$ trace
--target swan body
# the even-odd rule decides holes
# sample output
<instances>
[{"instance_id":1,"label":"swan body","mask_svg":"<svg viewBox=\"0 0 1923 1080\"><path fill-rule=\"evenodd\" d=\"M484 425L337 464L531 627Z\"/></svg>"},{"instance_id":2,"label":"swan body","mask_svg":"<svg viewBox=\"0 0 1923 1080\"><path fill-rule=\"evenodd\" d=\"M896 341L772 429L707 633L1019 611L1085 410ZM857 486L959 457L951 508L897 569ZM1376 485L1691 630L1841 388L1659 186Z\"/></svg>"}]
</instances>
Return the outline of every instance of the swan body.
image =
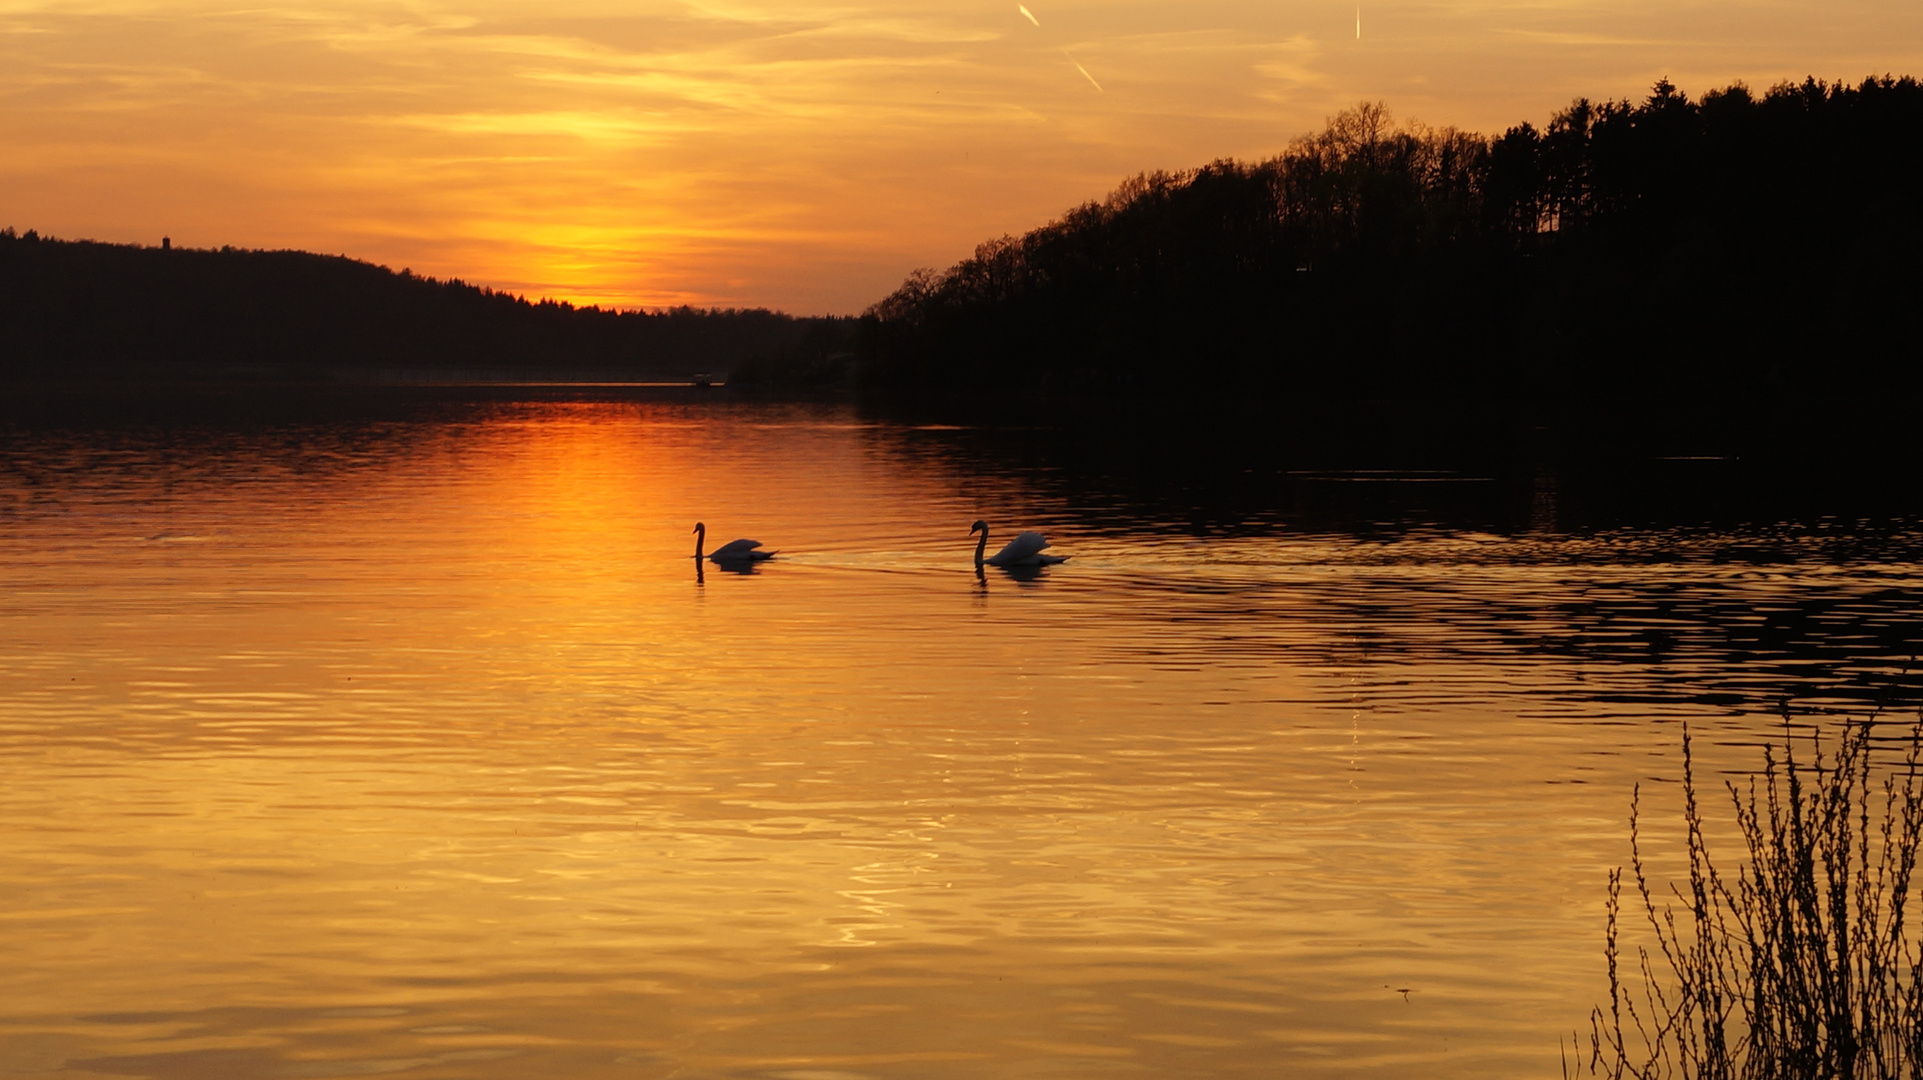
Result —
<instances>
[{"instance_id":1,"label":"swan body","mask_svg":"<svg viewBox=\"0 0 1923 1080\"><path fill-rule=\"evenodd\" d=\"M758 550L763 546L759 540L737 539L724 544L705 556L710 561L718 563L739 563L768 560L778 552ZM694 558L702 559L705 540L705 524L698 522L693 530L697 537Z\"/></svg>"},{"instance_id":2,"label":"swan body","mask_svg":"<svg viewBox=\"0 0 1923 1080\"><path fill-rule=\"evenodd\" d=\"M976 566L1016 567L1053 565L1067 561L1068 556L1044 554L1043 550L1051 545L1042 533L1035 531L1022 531L992 557L984 558L989 532L987 522L978 519L971 527L971 533L981 533L975 557Z\"/></svg>"}]
</instances>

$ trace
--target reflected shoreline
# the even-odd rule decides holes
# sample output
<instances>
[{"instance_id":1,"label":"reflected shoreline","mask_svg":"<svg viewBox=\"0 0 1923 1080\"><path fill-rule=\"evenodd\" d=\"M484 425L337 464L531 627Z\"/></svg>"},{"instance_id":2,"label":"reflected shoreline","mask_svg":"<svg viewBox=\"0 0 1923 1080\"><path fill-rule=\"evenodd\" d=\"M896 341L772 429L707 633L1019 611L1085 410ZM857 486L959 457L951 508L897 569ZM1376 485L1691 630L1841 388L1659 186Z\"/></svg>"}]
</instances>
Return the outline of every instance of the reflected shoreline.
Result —
<instances>
[{"instance_id":1,"label":"reflected shoreline","mask_svg":"<svg viewBox=\"0 0 1923 1080\"><path fill-rule=\"evenodd\" d=\"M1418 522L1515 534L1625 527L1857 518L1903 519L1923 514L1923 472L1893 457L1846 458L1838 447L1802 458L1778 453L1745 454L1703 445L1639 446L1633 439L1616 445L1584 433L1419 415L1404 405L1311 418L1248 410L1225 391L1219 413L1123 411L1015 418L1000 424L941 424L927 416L866 409L844 398L773 395L723 387L523 384L376 386L332 384L171 383L12 384L0 402L0 438L49 431L238 433L279 429L296 438L304 426L353 427L399 433L421 423L455 424L540 407L672 408L688 423L754 416L871 426L883 452L976 475L1016 472L1062 497L1087 498L1164 518L1189 517L1197 531L1222 530L1281 514L1319 529L1367 531Z\"/></svg>"}]
</instances>

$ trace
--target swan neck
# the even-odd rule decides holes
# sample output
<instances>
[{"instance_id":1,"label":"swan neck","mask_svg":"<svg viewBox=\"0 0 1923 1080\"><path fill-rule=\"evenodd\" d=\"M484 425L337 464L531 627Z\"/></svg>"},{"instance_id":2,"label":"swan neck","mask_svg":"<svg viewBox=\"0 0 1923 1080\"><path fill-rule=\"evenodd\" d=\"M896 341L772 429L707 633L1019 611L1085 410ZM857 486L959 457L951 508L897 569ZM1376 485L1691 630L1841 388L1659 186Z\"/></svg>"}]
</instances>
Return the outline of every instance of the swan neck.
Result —
<instances>
[{"instance_id":1,"label":"swan neck","mask_svg":"<svg viewBox=\"0 0 1923 1080\"><path fill-rule=\"evenodd\" d=\"M702 558L703 554L705 537L705 529L701 527L697 527L695 531L696 535L696 542L694 558L698 560Z\"/></svg>"},{"instance_id":2,"label":"swan neck","mask_svg":"<svg viewBox=\"0 0 1923 1080\"><path fill-rule=\"evenodd\" d=\"M986 529L982 529L975 555L975 563L978 569L983 565L985 548L988 541L988 533Z\"/></svg>"}]
</instances>

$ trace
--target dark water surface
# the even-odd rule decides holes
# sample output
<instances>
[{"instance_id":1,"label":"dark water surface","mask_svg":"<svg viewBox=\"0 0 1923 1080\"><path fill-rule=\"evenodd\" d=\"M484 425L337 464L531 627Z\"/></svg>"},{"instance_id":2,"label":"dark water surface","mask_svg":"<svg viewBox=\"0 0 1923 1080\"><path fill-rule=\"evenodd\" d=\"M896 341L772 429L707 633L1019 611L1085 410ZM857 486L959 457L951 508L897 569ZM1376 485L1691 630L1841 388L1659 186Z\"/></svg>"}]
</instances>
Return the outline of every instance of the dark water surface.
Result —
<instances>
[{"instance_id":1,"label":"dark water surface","mask_svg":"<svg viewBox=\"0 0 1923 1080\"><path fill-rule=\"evenodd\" d=\"M59 1077L884 1077L1545 1076L1600 990L1603 875L1625 858L1629 790L1652 777L1659 813L1678 773L1679 720L1698 731L1705 768L1746 768L1780 725L1776 709L1858 711L1892 687L1923 636L1915 525L1841 520L1570 530L1553 475L1514 482L1445 472L1100 467L1008 434L871 424L847 410L656 394L622 401L472 402L311 420L13 424L0 443L0 1075ZM1041 528L1072 561L1028 579L972 572L968 524L982 516L998 535ZM694 569L694 521L782 549L751 575Z\"/></svg>"}]
</instances>

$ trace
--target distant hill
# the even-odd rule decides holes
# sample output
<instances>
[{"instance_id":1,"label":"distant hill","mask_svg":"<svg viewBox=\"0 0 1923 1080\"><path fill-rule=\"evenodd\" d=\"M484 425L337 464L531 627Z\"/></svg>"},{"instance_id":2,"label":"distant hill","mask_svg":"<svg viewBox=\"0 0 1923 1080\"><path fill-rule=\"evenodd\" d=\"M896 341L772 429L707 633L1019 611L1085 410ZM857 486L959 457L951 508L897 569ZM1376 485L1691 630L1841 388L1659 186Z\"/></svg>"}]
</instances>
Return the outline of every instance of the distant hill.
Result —
<instances>
[{"instance_id":1,"label":"distant hill","mask_svg":"<svg viewBox=\"0 0 1923 1080\"><path fill-rule=\"evenodd\" d=\"M172 249L49 239L0 229L0 378L430 379L455 377L681 379L702 371L723 375L747 359L785 356L838 321L794 317L766 310L703 310L683 307L658 313L614 311L550 301L535 302L454 280L439 281L347 258L290 251Z\"/></svg>"},{"instance_id":2,"label":"distant hill","mask_svg":"<svg viewBox=\"0 0 1923 1080\"><path fill-rule=\"evenodd\" d=\"M1186 172L1146 174L1028 234L991 241L947 271L922 271L867 313L858 367L872 395L960 414L1006 408L1010 402L1136 402L1248 413L1278 426L1342 422L1361 411L1474 426L1490 422L1585 426L1600 439L1635 430L1746 439L1769 427L1806 436L1805 421L1851 436L1910 417L1923 398L1923 90L1913 78L1874 78L1853 86L1808 80L1755 94L1738 84L1691 99L1665 80L1642 103L1577 101L1541 129L1523 123L1496 137L1392 124L1384 107L1365 104L1264 162L1219 161Z\"/></svg>"}]
</instances>

